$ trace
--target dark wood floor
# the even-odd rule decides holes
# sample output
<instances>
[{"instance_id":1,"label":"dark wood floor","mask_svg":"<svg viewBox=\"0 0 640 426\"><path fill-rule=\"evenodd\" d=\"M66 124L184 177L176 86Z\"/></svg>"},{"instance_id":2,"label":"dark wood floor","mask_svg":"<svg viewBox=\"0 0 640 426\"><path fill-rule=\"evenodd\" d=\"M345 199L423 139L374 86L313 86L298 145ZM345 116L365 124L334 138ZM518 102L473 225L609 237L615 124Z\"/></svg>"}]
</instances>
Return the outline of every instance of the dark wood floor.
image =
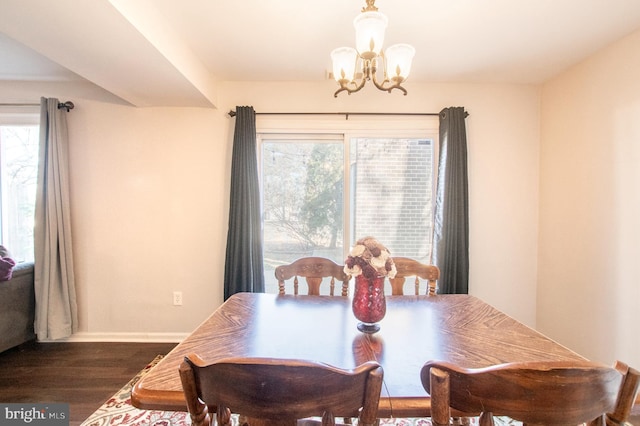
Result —
<instances>
[{"instance_id":1,"label":"dark wood floor","mask_svg":"<svg viewBox=\"0 0 640 426\"><path fill-rule=\"evenodd\" d=\"M61 402L70 404L70 426L76 426L81 423L152 360L156 355L168 353L175 345L174 343L40 343L30 342L20 346L0 353L0 403L17 403L21 402L40 403Z\"/></svg>"}]
</instances>

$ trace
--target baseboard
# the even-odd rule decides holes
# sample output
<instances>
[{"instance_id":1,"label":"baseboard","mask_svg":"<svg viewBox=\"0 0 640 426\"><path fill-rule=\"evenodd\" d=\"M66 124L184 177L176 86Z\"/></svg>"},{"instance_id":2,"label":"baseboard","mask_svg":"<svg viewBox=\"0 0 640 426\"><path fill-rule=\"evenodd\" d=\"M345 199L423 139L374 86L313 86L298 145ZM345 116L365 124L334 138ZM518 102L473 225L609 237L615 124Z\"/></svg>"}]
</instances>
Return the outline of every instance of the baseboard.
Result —
<instances>
[{"instance_id":1,"label":"baseboard","mask_svg":"<svg viewBox=\"0 0 640 426\"><path fill-rule=\"evenodd\" d=\"M45 340L39 341L44 343L51 342L51 343L60 342L125 342L148 343L179 343L187 337L189 333L107 333L85 332L78 332L67 338L49 341Z\"/></svg>"}]
</instances>

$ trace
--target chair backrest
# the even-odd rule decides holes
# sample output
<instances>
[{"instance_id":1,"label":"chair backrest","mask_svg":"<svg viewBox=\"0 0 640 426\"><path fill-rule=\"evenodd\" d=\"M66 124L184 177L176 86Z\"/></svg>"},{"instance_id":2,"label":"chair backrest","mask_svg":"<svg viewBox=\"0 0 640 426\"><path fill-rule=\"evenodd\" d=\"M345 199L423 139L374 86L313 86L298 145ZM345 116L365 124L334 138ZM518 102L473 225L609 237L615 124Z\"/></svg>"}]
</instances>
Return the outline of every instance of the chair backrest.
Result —
<instances>
[{"instance_id":1,"label":"chair backrest","mask_svg":"<svg viewBox=\"0 0 640 426\"><path fill-rule=\"evenodd\" d=\"M640 371L630 367L621 361L617 361L615 366L616 370L622 374L623 378L622 383L619 390L615 410L606 414L606 424L624 424L630 417L633 407L636 402L636 398L640 385Z\"/></svg>"},{"instance_id":2,"label":"chair backrest","mask_svg":"<svg viewBox=\"0 0 640 426\"><path fill-rule=\"evenodd\" d=\"M434 425L448 425L452 409L457 411L456 415L480 415L480 426L493 425L493 416L507 416L529 425L554 425L603 424L605 414L616 410L619 391L626 380L621 372L614 368L591 362L536 362L503 364L479 369L467 369L445 362L429 361L421 369L422 384L431 396L432 419ZM621 424L614 421L606 424Z\"/></svg>"},{"instance_id":3,"label":"chair backrest","mask_svg":"<svg viewBox=\"0 0 640 426\"><path fill-rule=\"evenodd\" d=\"M377 413L383 378L383 369L376 361L368 361L352 370L343 370L324 364L310 361L263 358L230 358L207 365L195 354L184 358L179 370L187 406L194 426L209 425L208 407L214 407L219 426L229 425L230 413L236 413L249 419L257 419L256 424L295 424L296 420L309 417L322 417L323 425L331 426L335 424L335 417L359 417L359 423L370 426L377 422Z\"/></svg>"},{"instance_id":4,"label":"chair backrest","mask_svg":"<svg viewBox=\"0 0 640 426\"><path fill-rule=\"evenodd\" d=\"M392 295L403 295L404 291L405 277L415 277L415 295L420 294L420 279L426 280L428 286L425 293L429 295L436 295L436 281L439 279L440 271L438 267L434 265L423 264L413 259L404 257L393 257L394 263L396 267L397 271L395 278L389 280L391 284L392 291Z\"/></svg>"},{"instance_id":5,"label":"chair backrest","mask_svg":"<svg viewBox=\"0 0 640 426\"><path fill-rule=\"evenodd\" d=\"M350 276L344 273L344 265L340 265L327 258L319 257L305 257L299 259L288 265L281 265L275 268L275 276L278 281L279 290L279 294L286 294L285 287L285 282L293 277L293 294L297 295L299 287L298 277L305 277L308 287L308 295L320 295L320 286L324 278L330 278L329 285L329 295L333 296L336 280L341 281L341 296L348 296L349 282Z\"/></svg>"}]
</instances>

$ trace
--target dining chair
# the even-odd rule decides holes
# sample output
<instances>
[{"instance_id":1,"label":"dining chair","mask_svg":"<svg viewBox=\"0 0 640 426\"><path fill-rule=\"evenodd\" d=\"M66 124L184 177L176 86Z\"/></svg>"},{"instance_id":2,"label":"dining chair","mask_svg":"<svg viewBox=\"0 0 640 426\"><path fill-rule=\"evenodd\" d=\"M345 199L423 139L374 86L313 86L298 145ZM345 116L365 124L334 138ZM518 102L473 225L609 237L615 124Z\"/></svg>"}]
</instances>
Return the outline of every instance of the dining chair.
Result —
<instances>
[{"instance_id":1,"label":"dining chair","mask_svg":"<svg viewBox=\"0 0 640 426\"><path fill-rule=\"evenodd\" d=\"M209 408L215 409L218 426L230 426L231 413L239 414L249 426L294 425L301 419L322 417L322 426L334 426L336 416L359 418L359 425L372 426L377 423L377 413L383 378L383 369L376 361L368 361L351 370L344 370L321 363L311 361L265 358L231 358L208 364L196 355L192 354L185 358L179 369L183 390L193 426L211 426L212 417L209 413Z\"/></svg>"},{"instance_id":2,"label":"dining chair","mask_svg":"<svg viewBox=\"0 0 640 426\"><path fill-rule=\"evenodd\" d=\"M612 412L607 412L605 420L605 424L622 424L630 418L636 400L640 386L640 371L630 367L625 362L617 361L614 368L621 373L623 378L622 383L619 390L615 408Z\"/></svg>"},{"instance_id":3,"label":"dining chair","mask_svg":"<svg viewBox=\"0 0 640 426\"><path fill-rule=\"evenodd\" d=\"M525 425L576 425L585 423L589 425L625 425L634 401L638 386L638 372L619 362L615 368L588 361L578 362L559 361L553 362L535 362L502 364L484 368L466 369L447 362L429 361L421 369L421 379L423 386L431 395L431 413L434 426L450 425L451 412L471 416L479 416L479 426L494 425L493 416L505 416L521 422Z\"/></svg>"},{"instance_id":4,"label":"dining chair","mask_svg":"<svg viewBox=\"0 0 640 426\"><path fill-rule=\"evenodd\" d=\"M406 277L415 277L415 295L419 295L421 279L427 281L427 288L425 293L431 296L437 293L436 282L439 278L440 274L440 270L437 266L422 263L410 258L404 257L393 257L394 263L396 267L397 271L395 278L389 279L392 291L392 295L404 295L404 286Z\"/></svg>"},{"instance_id":5,"label":"dining chair","mask_svg":"<svg viewBox=\"0 0 640 426\"><path fill-rule=\"evenodd\" d=\"M336 279L341 282L341 296L348 296L349 284L350 276L343 271L344 266L336 263L329 259L321 257L304 257L296 260L292 264L278 266L275 270L275 276L278 281L279 293L282 295L287 293L285 289L287 280L293 278L293 294L298 296L299 290L299 284L298 277L304 277L308 286L307 295L320 295L320 288L322 283L325 278L330 278L328 295L334 296Z\"/></svg>"}]
</instances>

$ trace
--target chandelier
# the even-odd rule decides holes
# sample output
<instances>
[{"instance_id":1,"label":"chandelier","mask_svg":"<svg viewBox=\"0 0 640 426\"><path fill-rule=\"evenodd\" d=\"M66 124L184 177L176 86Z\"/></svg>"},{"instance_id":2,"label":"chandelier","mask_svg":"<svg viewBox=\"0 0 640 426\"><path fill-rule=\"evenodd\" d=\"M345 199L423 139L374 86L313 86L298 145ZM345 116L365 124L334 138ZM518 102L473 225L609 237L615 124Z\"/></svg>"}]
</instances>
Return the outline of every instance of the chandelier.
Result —
<instances>
[{"instance_id":1,"label":"chandelier","mask_svg":"<svg viewBox=\"0 0 640 426\"><path fill-rule=\"evenodd\" d=\"M356 32L356 49L349 47L341 47L330 52L333 64L333 77L341 87L335 93L333 97L337 97L339 93L345 91L349 94L356 92L362 89L367 81L371 80L377 89L390 92L394 89L398 89L406 95L407 91L401 85L408 77L415 50L410 44L397 44L390 46L383 52L382 48L385 31L388 21L387 17L381 13L375 5L375 0L366 0L367 6L362 8L362 13L355 18L353 22ZM383 67L383 78L381 82L378 81L378 64ZM360 71L361 75L356 76L356 70Z\"/></svg>"}]
</instances>

